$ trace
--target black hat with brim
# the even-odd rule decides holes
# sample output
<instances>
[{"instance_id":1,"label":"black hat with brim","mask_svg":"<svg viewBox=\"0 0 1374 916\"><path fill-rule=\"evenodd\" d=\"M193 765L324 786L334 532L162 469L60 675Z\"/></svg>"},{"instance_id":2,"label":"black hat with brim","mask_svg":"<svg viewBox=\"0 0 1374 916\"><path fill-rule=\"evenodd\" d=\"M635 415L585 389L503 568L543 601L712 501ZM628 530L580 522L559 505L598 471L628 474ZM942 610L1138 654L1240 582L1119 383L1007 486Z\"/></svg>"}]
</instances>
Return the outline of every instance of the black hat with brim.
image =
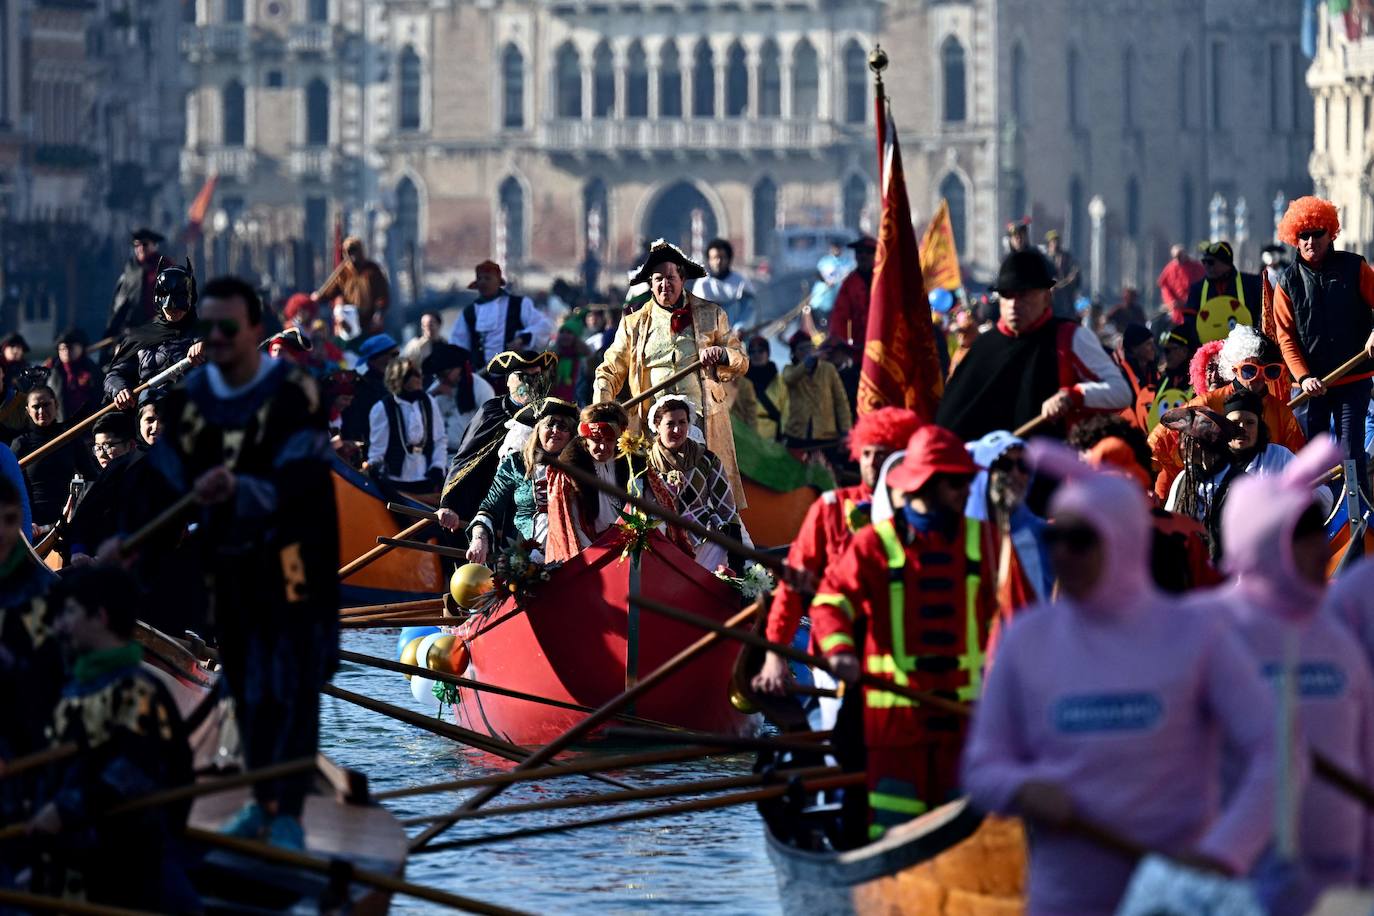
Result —
<instances>
[{"instance_id":1,"label":"black hat with brim","mask_svg":"<svg viewBox=\"0 0 1374 916\"><path fill-rule=\"evenodd\" d=\"M517 371L548 371L557 365L557 356L550 351L539 352L532 350L511 351L502 352L493 357L487 366L487 373L494 375L502 375Z\"/></svg>"},{"instance_id":2,"label":"black hat with brim","mask_svg":"<svg viewBox=\"0 0 1374 916\"><path fill-rule=\"evenodd\" d=\"M876 239L871 236L865 235L849 243L846 247L856 251L861 249L876 250L878 243Z\"/></svg>"},{"instance_id":3,"label":"black hat with brim","mask_svg":"<svg viewBox=\"0 0 1374 916\"><path fill-rule=\"evenodd\" d=\"M150 242L159 244L165 241L165 236L147 227L141 227L134 230L131 234L131 242Z\"/></svg>"},{"instance_id":4,"label":"black hat with brim","mask_svg":"<svg viewBox=\"0 0 1374 916\"><path fill-rule=\"evenodd\" d=\"M707 276L705 268L691 259L679 248L663 239L658 239L651 245L647 258L630 281L631 284L648 283L654 267L666 263L677 264L684 280L703 278Z\"/></svg>"},{"instance_id":5,"label":"black hat with brim","mask_svg":"<svg viewBox=\"0 0 1374 916\"><path fill-rule=\"evenodd\" d=\"M537 419L541 420L550 417L562 417L571 420L575 423L580 417L580 411L577 405L556 397L547 397L538 403Z\"/></svg>"},{"instance_id":6,"label":"black hat with brim","mask_svg":"<svg viewBox=\"0 0 1374 916\"><path fill-rule=\"evenodd\" d=\"M1024 250L1010 254L1001 264L994 288L1003 296L1013 296L1018 293L1032 290L1049 289L1055 285L1046 257L1036 250Z\"/></svg>"},{"instance_id":7,"label":"black hat with brim","mask_svg":"<svg viewBox=\"0 0 1374 916\"><path fill-rule=\"evenodd\" d=\"M469 351L465 348L452 344L441 342L435 342L430 353L423 361L421 368L423 373L427 376L433 376L467 364L471 358Z\"/></svg>"}]
</instances>

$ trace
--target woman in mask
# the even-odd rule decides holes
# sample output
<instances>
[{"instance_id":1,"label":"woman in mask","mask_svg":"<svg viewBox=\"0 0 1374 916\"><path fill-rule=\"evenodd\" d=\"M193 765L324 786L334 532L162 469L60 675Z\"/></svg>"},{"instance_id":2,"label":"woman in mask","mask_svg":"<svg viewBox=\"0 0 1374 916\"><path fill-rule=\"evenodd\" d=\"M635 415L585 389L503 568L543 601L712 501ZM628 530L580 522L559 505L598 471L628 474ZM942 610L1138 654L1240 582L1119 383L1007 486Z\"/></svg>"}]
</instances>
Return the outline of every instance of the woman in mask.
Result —
<instances>
[{"instance_id":1,"label":"woman in mask","mask_svg":"<svg viewBox=\"0 0 1374 916\"><path fill-rule=\"evenodd\" d=\"M534 429L522 450L508 455L501 460L490 488L467 531L470 545L467 552L468 562L487 563L495 537L503 528L502 521L510 517L520 538L537 543L542 553L548 535L549 461L556 458L572 440L578 417L577 405L549 396L538 404Z\"/></svg>"},{"instance_id":2,"label":"woman in mask","mask_svg":"<svg viewBox=\"0 0 1374 916\"><path fill-rule=\"evenodd\" d=\"M1271 838L1275 780L1273 700L1246 649L1224 619L1159 592L1149 580L1149 507L1140 487L1124 478L1092 471L1064 446L1036 441L1027 448L1036 470L1065 480L1052 499L1047 539L1059 585L1058 600L1023 611L1007 630L975 714L962 768L963 787L982 810L1023 817L1030 821L1029 913L1113 914L1129 880L1135 863L1072 830L1077 822L1099 825L1183 861L1234 874L1248 871ZM1221 804L1220 757L1223 740L1236 748L1238 775L1224 808Z\"/></svg>"},{"instance_id":3,"label":"woman in mask","mask_svg":"<svg viewBox=\"0 0 1374 916\"><path fill-rule=\"evenodd\" d=\"M1313 494L1313 482L1340 460L1340 451L1328 437L1313 441L1278 474L1238 479L1221 517L1227 544L1225 568L1233 577L1229 584L1193 599L1200 613L1226 613L1253 654L1252 666L1277 688L1288 682L1296 704L1296 735L1279 737L1280 745L1295 748L1294 772L1303 772L1303 758L1309 748L1366 784L1374 780L1374 676L1361 648L1335 616L1321 612L1328 552L1323 509ZM1258 866L1256 886L1266 898L1266 912L1278 914L1309 913L1323 889L1340 884L1368 883L1374 876L1374 842L1366 828L1366 812L1358 801L1316 778L1294 786L1294 809L1279 815L1290 827L1279 831L1277 844Z\"/></svg>"}]
</instances>

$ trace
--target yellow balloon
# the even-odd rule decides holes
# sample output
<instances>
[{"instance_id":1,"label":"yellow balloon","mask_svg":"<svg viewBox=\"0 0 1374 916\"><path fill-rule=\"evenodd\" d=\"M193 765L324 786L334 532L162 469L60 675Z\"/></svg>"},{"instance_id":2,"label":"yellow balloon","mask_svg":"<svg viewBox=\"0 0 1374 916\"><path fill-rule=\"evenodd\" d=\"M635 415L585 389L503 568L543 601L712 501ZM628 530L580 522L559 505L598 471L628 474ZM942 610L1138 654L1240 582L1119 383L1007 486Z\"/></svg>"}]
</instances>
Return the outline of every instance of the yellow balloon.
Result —
<instances>
[{"instance_id":1,"label":"yellow balloon","mask_svg":"<svg viewBox=\"0 0 1374 916\"><path fill-rule=\"evenodd\" d=\"M423 636L417 636L407 643L401 653L399 661L403 664L414 666L418 664L417 659L418 647L425 637ZM407 680L411 679L411 674L404 674Z\"/></svg>"},{"instance_id":2,"label":"yellow balloon","mask_svg":"<svg viewBox=\"0 0 1374 916\"><path fill-rule=\"evenodd\" d=\"M758 708L744 693L738 686L732 684L729 695L729 700L732 706L738 711L746 715L752 715L759 712Z\"/></svg>"},{"instance_id":3,"label":"yellow balloon","mask_svg":"<svg viewBox=\"0 0 1374 916\"><path fill-rule=\"evenodd\" d=\"M449 660L452 647L456 637L452 635L444 635L435 639L431 644L425 660L424 667L437 671L453 674Z\"/></svg>"},{"instance_id":4,"label":"yellow balloon","mask_svg":"<svg viewBox=\"0 0 1374 916\"><path fill-rule=\"evenodd\" d=\"M456 569L451 577L450 593L457 604L466 609L470 609L478 598L495 587L490 569L480 564L470 563Z\"/></svg>"}]
</instances>

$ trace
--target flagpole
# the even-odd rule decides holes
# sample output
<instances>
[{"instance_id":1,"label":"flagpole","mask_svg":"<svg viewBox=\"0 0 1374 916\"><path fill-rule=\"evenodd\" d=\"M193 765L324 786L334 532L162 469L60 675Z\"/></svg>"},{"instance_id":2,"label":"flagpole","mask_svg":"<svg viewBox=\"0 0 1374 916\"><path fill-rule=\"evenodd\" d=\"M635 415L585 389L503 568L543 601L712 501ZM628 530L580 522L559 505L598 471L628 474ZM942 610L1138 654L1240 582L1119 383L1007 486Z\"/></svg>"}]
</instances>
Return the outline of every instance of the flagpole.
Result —
<instances>
[{"instance_id":1,"label":"flagpole","mask_svg":"<svg viewBox=\"0 0 1374 916\"><path fill-rule=\"evenodd\" d=\"M882 74L889 64L889 57L878 44L868 56L868 65L875 77L875 118L877 142L878 184L882 187L884 171L884 148L886 133L886 100L884 82Z\"/></svg>"}]
</instances>

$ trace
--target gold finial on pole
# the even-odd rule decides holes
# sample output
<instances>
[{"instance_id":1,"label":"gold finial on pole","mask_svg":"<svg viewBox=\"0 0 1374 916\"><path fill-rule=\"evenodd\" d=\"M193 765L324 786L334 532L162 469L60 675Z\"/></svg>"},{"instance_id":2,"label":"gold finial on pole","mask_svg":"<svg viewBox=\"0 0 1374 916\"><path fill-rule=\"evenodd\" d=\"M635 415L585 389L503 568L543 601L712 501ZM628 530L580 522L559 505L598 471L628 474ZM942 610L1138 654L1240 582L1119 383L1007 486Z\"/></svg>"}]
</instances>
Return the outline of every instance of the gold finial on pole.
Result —
<instances>
[{"instance_id":1,"label":"gold finial on pole","mask_svg":"<svg viewBox=\"0 0 1374 916\"><path fill-rule=\"evenodd\" d=\"M876 96L880 100L884 98L884 89L883 72L889 64L888 54L876 43L873 49L868 56L868 66L875 77Z\"/></svg>"}]
</instances>

